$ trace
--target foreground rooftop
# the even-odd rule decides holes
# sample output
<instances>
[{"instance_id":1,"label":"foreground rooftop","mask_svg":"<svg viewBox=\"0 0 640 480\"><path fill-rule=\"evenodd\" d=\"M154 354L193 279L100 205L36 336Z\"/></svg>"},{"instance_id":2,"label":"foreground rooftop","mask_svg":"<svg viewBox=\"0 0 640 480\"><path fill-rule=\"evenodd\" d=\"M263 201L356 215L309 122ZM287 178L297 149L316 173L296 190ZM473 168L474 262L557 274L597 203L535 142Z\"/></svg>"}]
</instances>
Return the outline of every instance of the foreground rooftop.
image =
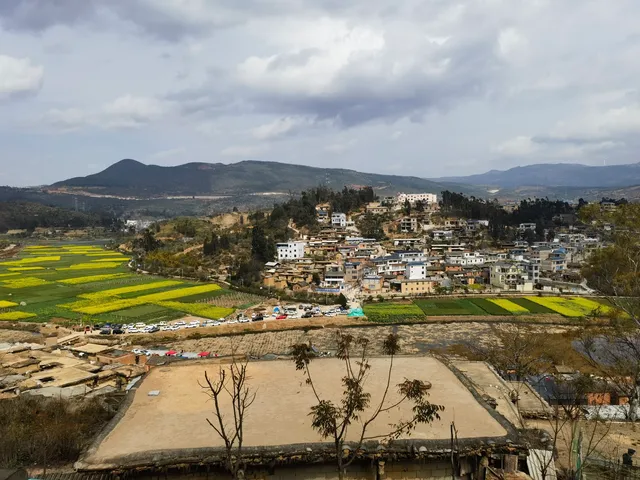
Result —
<instances>
[{"instance_id":1,"label":"foreground rooftop","mask_svg":"<svg viewBox=\"0 0 640 480\"><path fill-rule=\"evenodd\" d=\"M76 466L83 471L156 465L183 462L201 462L208 456L221 452L222 442L207 423L206 418L213 419L213 404L198 383L203 382L205 369L215 379L220 368L224 368L219 359L187 362L153 369L137 387L116 417ZM248 369L252 388L258 391L255 402L248 411L245 426L245 444L248 451L263 455L326 450L328 445L310 426L309 410L315 399L301 372L296 371L291 360L249 362ZM393 386L408 378L418 378L432 383L429 401L446 406L440 420L428 425L419 425L409 439L422 451L442 449L450 444L450 424L454 420L462 443L492 444L509 442L508 435L515 439L509 423L495 411L491 411L465 386L466 380L433 357L395 357ZM341 392L340 379L344 372L343 362L334 358L316 359L311 365L313 378L321 396L338 401ZM373 404L385 389L388 358L373 358L371 372L367 381L367 390L372 393ZM408 403L379 417L370 427L369 435L388 433L388 425L408 417L410 407ZM349 440L355 440L357 429L352 427ZM160 391L158 396L149 396L151 391ZM399 397L395 390L389 401Z\"/></svg>"}]
</instances>

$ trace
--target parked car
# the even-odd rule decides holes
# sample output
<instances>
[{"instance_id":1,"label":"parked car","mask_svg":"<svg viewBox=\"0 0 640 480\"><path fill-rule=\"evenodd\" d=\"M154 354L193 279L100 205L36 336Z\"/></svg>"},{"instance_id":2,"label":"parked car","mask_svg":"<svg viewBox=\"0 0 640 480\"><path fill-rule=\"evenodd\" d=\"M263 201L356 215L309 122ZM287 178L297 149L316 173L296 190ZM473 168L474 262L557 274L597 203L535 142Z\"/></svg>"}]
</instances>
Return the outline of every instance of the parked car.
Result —
<instances>
[{"instance_id":1,"label":"parked car","mask_svg":"<svg viewBox=\"0 0 640 480\"><path fill-rule=\"evenodd\" d=\"M277 316L276 319L277 320L287 319L287 315L285 314L281 314Z\"/></svg>"},{"instance_id":2,"label":"parked car","mask_svg":"<svg viewBox=\"0 0 640 480\"><path fill-rule=\"evenodd\" d=\"M253 323L254 322L256 321L260 321L264 320L264 319L263 315L259 314L252 318Z\"/></svg>"},{"instance_id":3,"label":"parked car","mask_svg":"<svg viewBox=\"0 0 640 480\"><path fill-rule=\"evenodd\" d=\"M310 312L305 312L302 316L301 318L309 318L313 317L313 314Z\"/></svg>"},{"instance_id":4,"label":"parked car","mask_svg":"<svg viewBox=\"0 0 640 480\"><path fill-rule=\"evenodd\" d=\"M114 329L113 329L112 333L115 334L122 334L125 332L120 328L116 328Z\"/></svg>"},{"instance_id":5,"label":"parked car","mask_svg":"<svg viewBox=\"0 0 640 480\"><path fill-rule=\"evenodd\" d=\"M100 332L100 334L105 335L110 335L111 333L111 329L109 328L103 328Z\"/></svg>"}]
</instances>

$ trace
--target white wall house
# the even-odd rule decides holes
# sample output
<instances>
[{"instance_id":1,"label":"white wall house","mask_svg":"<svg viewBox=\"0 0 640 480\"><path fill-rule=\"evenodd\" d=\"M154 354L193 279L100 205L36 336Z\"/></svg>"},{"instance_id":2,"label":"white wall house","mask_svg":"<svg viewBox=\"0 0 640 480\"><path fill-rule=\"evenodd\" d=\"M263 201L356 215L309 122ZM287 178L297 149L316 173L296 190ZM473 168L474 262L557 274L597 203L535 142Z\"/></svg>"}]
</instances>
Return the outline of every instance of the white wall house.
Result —
<instances>
[{"instance_id":1,"label":"white wall house","mask_svg":"<svg viewBox=\"0 0 640 480\"><path fill-rule=\"evenodd\" d=\"M337 227L345 228L347 225L347 215L344 213L333 213L331 217L331 222L332 226Z\"/></svg>"},{"instance_id":2,"label":"white wall house","mask_svg":"<svg viewBox=\"0 0 640 480\"><path fill-rule=\"evenodd\" d=\"M485 256L478 252L463 252L462 255L451 255L447 256L447 263L454 265L466 266L479 265L484 265L485 261Z\"/></svg>"},{"instance_id":3,"label":"white wall house","mask_svg":"<svg viewBox=\"0 0 640 480\"><path fill-rule=\"evenodd\" d=\"M293 260L297 259L304 258L305 254L305 242L290 241L285 243L279 243L276 245L277 251L277 255L278 261L282 261Z\"/></svg>"},{"instance_id":4,"label":"white wall house","mask_svg":"<svg viewBox=\"0 0 640 480\"><path fill-rule=\"evenodd\" d=\"M399 193L396 198L396 202L399 204L404 204L405 201L408 201L413 204L418 201L424 202L428 204L437 204L437 195L432 193Z\"/></svg>"},{"instance_id":5,"label":"white wall house","mask_svg":"<svg viewBox=\"0 0 640 480\"><path fill-rule=\"evenodd\" d=\"M410 280L419 280L427 278L427 266L425 262L410 262L406 264L405 275L405 279Z\"/></svg>"}]
</instances>

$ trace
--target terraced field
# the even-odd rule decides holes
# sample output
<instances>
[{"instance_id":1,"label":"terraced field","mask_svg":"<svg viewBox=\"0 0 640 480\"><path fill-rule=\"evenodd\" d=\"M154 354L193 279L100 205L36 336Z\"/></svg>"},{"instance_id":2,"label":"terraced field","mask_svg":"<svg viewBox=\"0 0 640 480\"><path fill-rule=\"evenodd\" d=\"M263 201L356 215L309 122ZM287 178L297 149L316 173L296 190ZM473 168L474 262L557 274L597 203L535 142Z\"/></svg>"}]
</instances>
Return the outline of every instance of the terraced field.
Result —
<instances>
[{"instance_id":1,"label":"terraced field","mask_svg":"<svg viewBox=\"0 0 640 480\"><path fill-rule=\"evenodd\" d=\"M81 320L87 323L115 322L119 323L168 321L190 314L216 319L230 315L242 303L258 303L261 298L246 298L235 292L230 292L213 283L200 283L162 278L131 273L128 267L129 257L118 252L109 251L98 245L87 245L50 244L25 247L17 258L0 262L0 321L22 321L76 323Z\"/></svg>"},{"instance_id":2,"label":"terraced field","mask_svg":"<svg viewBox=\"0 0 640 480\"><path fill-rule=\"evenodd\" d=\"M553 314L558 314L568 318L576 319L589 316L603 316L610 313L612 308L605 303L596 298L572 297L544 297L528 296L526 297L480 298L448 298L418 299L411 302L399 302L371 303L365 305L364 312L368 319L375 322L388 323L406 320L417 320L432 316L488 315L505 316Z\"/></svg>"}]
</instances>

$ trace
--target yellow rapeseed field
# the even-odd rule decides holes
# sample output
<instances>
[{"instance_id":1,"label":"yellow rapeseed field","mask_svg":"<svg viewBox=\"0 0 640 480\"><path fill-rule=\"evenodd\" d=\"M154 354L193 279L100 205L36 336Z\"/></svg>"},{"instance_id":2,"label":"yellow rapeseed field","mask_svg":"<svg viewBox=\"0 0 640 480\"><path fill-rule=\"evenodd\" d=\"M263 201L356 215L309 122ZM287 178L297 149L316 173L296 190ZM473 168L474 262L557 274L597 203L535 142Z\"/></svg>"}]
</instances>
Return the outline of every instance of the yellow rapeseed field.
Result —
<instances>
[{"instance_id":1,"label":"yellow rapeseed field","mask_svg":"<svg viewBox=\"0 0 640 480\"><path fill-rule=\"evenodd\" d=\"M62 271L85 270L95 270L113 268L117 268L122 264L119 262L100 262L98 263L81 263L75 264L69 267L60 267L55 270Z\"/></svg>"},{"instance_id":2,"label":"yellow rapeseed field","mask_svg":"<svg viewBox=\"0 0 640 480\"><path fill-rule=\"evenodd\" d=\"M162 281L144 284L135 285L122 287L84 294L79 295L80 298L97 300L98 299L113 297L123 294L131 293L148 290L184 284L180 281L168 280L166 281Z\"/></svg>"},{"instance_id":3,"label":"yellow rapeseed field","mask_svg":"<svg viewBox=\"0 0 640 480\"><path fill-rule=\"evenodd\" d=\"M0 313L0 321L5 320L13 321L22 320L28 318L36 317L36 315L32 313L25 312L19 311L12 311L8 312Z\"/></svg>"},{"instance_id":4,"label":"yellow rapeseed field","mask_svg":"<svg viewBox=\"0 0 640 480\"><path fill-rule=\"evenodd\" d=\"M516 314L522 314L531 313L527 309L507 299L487 299L488 301L493 303L510 312Z\"/></svg>"},{"instance_id":5,"label":"yellow rapeseed field","mask_svg":"<svg viewBox=\"0 0 640 480\"><path fill-rule=\"evenodd\" d=\"M49 256L29 257L23 258L19 260L0 263L0 266L17 266L17 267L30 264L36 264L48 262L52 262L59 261L61 256L56 255L54 256Z\"/></svg>"},{"instance_id":6,"label":"yellow rapeseed field","mask_svg":"<svg viewBox=\"0 0 640 480\"><path fill-rule=\"evenodd\" d=\"M59 279L59 283L70 285L75 285L96 282L107 280L116 279L131 276L127 273L115 273L113 274L92 275L86 276L76 277L60 280Z\"/></svg>"},{"instance_id":7,"label":"yellow rapeseed field","mask_svg":"<svg viewBox=\"0 0 640 480\"><path fill-rule=\"evenodd\" d=\"M6 280L2 280L3 286L12 289L18 289L31 287L44 285L51 283L47 281L39 278L33 277L23 277L21 278L14 278Z\"/></svg>"},{"instance_id":8,"label":"yellow rapeseed field","mask_svg":"<svg viewBox=\"0 0 640 480\"><path fill-rule=\"evenodd\" d=\"M29 271L38 270L42 270L45 268L41 266L32 266L30 267L18 267L8 268L8 271L13 272Z\"/></svg>"},{"instance_id":9,"label":"yellow rapeseed field","mask_svg":"<svg viewBox=\"0 0 640 480\"><path fill-rule=\"evenodd\" d=\"M4 300L0 300L0 308L8 308L17 306L18 304L14 302Z\"/></svg>"},{"instance_id":10,"label":"yellow rapeseed field","mask_svg":"<svg viewBox=\"0 0 640 480\"><path fill-rule=\"evenodd\" d=\"M220 289L219 285L211 284L207 284L151 294L133 298L121 299L105 302L95 303L91 305L81 302L75 302L71 304L60 305L60 307L67 308L79 313L93 315L121 310L141 305L176 299L213 291Z\"/></svg>"},{"instance_id":11,"label":"yellow rapeseed field","mask_svg":"<svg viewBox=\"0 0 640 480\"><path fill-rule=\"evenodd\" d=\"M193 315L199 316L212 319L217 319L225 317L233 313L235 309L220 307L213 305L201 303L186 303L174 301L164 301L162 302L157 302L157 305Z\"/></svg>"}]
</instances>

